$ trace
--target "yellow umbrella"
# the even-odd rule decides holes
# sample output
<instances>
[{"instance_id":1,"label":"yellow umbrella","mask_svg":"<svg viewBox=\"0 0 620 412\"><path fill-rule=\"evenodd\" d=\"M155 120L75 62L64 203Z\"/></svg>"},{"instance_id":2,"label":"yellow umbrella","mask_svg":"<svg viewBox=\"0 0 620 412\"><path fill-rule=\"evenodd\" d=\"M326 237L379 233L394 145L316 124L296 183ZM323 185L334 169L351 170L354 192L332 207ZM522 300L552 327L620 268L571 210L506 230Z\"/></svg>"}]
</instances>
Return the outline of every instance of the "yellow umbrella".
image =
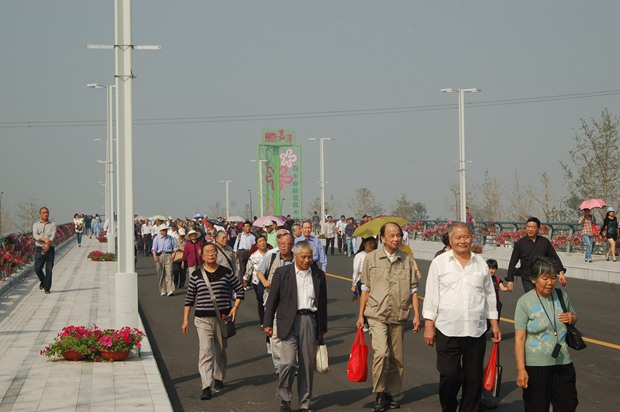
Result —
<instances>
[{"instance_id":1,"label":"yellow umbrella","mask_svg":"<svg viewBox=\"0 0 620 412\"><path fill-rule=\"evenodd\" d=\"M367 238L365 237L369 237L376 236L380 234L380 228L386 223L395 223L402 227L409 222L405 219L400 217L384 216L375 218L368 222L360 226L354 231L353 236Z\"/></svg>"}]
</instances>

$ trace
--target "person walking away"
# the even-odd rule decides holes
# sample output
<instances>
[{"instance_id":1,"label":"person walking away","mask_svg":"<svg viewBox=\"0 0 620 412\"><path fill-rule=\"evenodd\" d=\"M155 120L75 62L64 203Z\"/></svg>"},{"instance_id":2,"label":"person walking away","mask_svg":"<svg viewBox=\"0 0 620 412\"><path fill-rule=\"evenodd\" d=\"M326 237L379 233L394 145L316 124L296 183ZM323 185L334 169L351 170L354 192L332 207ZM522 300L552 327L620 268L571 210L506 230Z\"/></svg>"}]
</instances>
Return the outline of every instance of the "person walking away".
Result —
<instances>
[{"instance_id":1,"label":"person walking away","mask_svg":"<svg viewBox=\"0 0 620 412\"><path fill-rule=\"evenodd\" d=\"M309 412L313 389L313 376L316 366L317 343L322 344L324 335L327 331L327 291L325 273L313 264L313 246L307 242L298 242L294 249L294 264L276 269L272 281L269 296L265 305L264 332L270 338L273 334L274 317L277 317L278 327L277 333L282 342L280 372L278 381L277 394L281 401L280 411L289 412L291 408L293 382L296 374L300 412ZM291 236L283 236L290 241Z\"/></svg>"},{"instance_id":2,"label":"person walking away","mask_svg":"<svg viewBox=\"0 0 620 412\"><path fill-rule=\"evenodd\" d=\"M576 387L576 372L566 344L567 324L576 324L578 319L567 294L561 290L555 288L558 276L556 263L546 257L536 257L532 265L531 280L536 287L519 298L516 306L514 319L515 337L515 357L517 369L517 386L523 389L524 408L526 412L549 411L549 406L553 405L553 411L574 412L579 404ZM567 311L564 314L558 295L563 297Z\"/></svg>"},{"instance_id":3,"label":"person walking away","mask_svg":"<svg viewBox=\"0 0 620 412\"><path fill-rule=\"evenodd\" d=\"M167 234L169 228L164 225L160 226L160 233L153 239L152 252L153 258L156 265L160 294L162 296L174 296L174 286L172 272L172 253L175 249L175 241L171 236Z\"/></svg>"},{"instance_id":4,"label":"person walking away","mask_svg":"<svg viewBox=\"0 0 620 412\"><path fill-rule=\"evenodd\" d=\"M332 216L328 216L327 220L328 221L324 223L323 234L326 240L325 249L325 253L327 256L328 250L331 244L331 255L334 256L334 247L336 232L335 228L336 224L333 220Z\"/></svg>"},{"instance_id":5,"label":"person walking away","mask_svg":"<svg viewBox=\"0 0 620 412\"><path fill-rule=\"evenodd\" d=\"M374 412L383 412L389 409L401 408L399 404L394 400L393 395L401 391L404 371L404 358L403 343L405 326L410 314L410 307L414 311L412 332L417 333L421 328L418 298L418 285L413 257L400 250L402 242L402 230L397 223L385 223L380 230L380 235L383 245L365 256L361 276L361 294L358 317L356 323L357 328L363 328L365 317L368 322L372 339L373 356L372 369L373 391L376 395L374 407Z\"/></svg>"},{"instance_id":6,"label":"person walking away","mask_svg":"<svg viewBox=\"0 0 620 412\"><path fill-rule=\"evenodd\" d=\"M516 265L519 261L520 267L517 273L521 276L524 292L528 292L534 288L533 284L530 277L531 269L531 264L535 257L542 256L551 258L556 264L559 274L559 279L562 286L565 287L567 283L565 274L566 270L551 243L546 237L538 236L538 230L541 224L540 220L535 217L530 217L526 222L526 236L517 241L514 245L508 267L506 279L508 291L512 292L514 287L514 276L517 274Z\"/></svg>"},{"instance_id":7,"label":"person walking away","mask_svg":"<svg viewBox=\"0 0 620 412\"><path fill-rule=\"evenodd\" d=\"M34 269L40 282L39 289L45 291L45 294L50 294L51 292L53 267L55 258L55 242L57 230L57 225L49 220L49 209L43 206L39 211L40 221L34 223L32 232L35 243L35 264ZM45 266L45 272L43 269Z\"/></svg>"},{"instance_id":8,"label":"person walking away","mask_svg":"<svg viewBox=\"0 0 620 412\"><path fill-rule=\"evenodd\" d=\"M581 235L584 241L585 247L585 262L592 263L592 244L594 233L593 229L595 226L595 222L594 218L591 214L590 209L584 209L584 213L579 219L578 223L582 225Z\"/></svg>"},{"instance_id":9,"label":"person walking away","mask_svg":"<svg viewBox=\"0 0 620 412\"><path fill-rule=\"evenodd\" d=\"M74 229L76 236L78 247L81 247L81 243L84 229L84 222L83 220L77 212L74 216L74 220L73 221L74 225Z\"/></svg>"},{"instance_id":10,"label":"person walking away","mask_svg":"<svg viewBox=\"0 0 620 412\"><path fill-rule=\"evenodd\" d=\"M224 388L224 381L227 371L227 338L222 337L221 330L216 315L214 299L221 315L231 317L234 323L237 319L237 311L244 297L244 292L238 277L233 274L228 268L221 266L217 263L218 248L212 243L206 243L201 250L201 256L204 263L190 275L189 283L185 299L182 332L187 335L189 328L189 317L192 307L195 307L194 324L198 333L199 343L199 352L198 367L202 385L201 400L211 400L213 392L217 392ZM206 283L205 278L209 280L214 297L212 296ZM231 297L234 293L236 297L232 305Z\"/></svg>"},{"instance_id":11,"label":"person walking away","mask_svg":"<svg viewBox=\"0 0 620 412\"><path fill-rule=\"evenodd\" d=\"M462 387L459 411L477 412L480 405L483 386L483 366L486 344L485 335L488 319L493 335L492 341L497 343L501 340L495 294L488 267L483 258L470 250L472 237L469 226L461 221L450 226L448 231L452 250L442 254L432 260L427 279L423 313L425 320L424 343L430 347L436 344L437 362L437 369L440 375L439 395L442 411L457 411L457 394Z\"/></svg>"},{"instance_id":12,"label":"person walking away","mask_svg":"<svg viewBox=\"0 0 620 412\"><path fill-rule=\"evenodd\" d=\"M92 238L92 233L91 229L92 223L91 225L92 220L92 216L90 215L85 215L84 218L84 234L90 238Z\"/></svg>"},{"instance_id":13,"label":"person walking away","mask_svg":"<svg viewBox=\"0 0 620 412\"><path fill-rule=\"evenodd\" d=\"M599 233L605 236L610 246L610 247L605 256L608 262L611 254L612 261L616 263L616 245L618 238L619 230L618 221L615 215L615 208L609 207L600 230ZM561 283L561 277L560 280Z\"/></svg>"}]
</instances>

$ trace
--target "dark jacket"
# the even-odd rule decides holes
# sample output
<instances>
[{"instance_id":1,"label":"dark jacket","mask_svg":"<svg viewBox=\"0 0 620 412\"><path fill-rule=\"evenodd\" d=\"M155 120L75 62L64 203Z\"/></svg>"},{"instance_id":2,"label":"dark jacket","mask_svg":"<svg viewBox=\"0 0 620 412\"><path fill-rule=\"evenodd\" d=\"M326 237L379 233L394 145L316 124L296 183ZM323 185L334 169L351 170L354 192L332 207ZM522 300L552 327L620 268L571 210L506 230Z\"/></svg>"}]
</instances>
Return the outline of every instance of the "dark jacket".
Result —
<instances>
[{"instance_id":1,"label":"dark jacket","mask_svg":"<svg viewBox=\"0 0 620 412\"><path fill-rule=\"evenodd\" d=\"M270 288L269 296L265 306L264 327L273 327L273 323L274 315L277 310L277 334L279 339L285 339L289 334L292 328L297 312L298 297L295 271L296 265L292 264L276 269ZM327 302L326 279L324 272L319 269L315 265L311 265L312 277L314 288L314 293L317 304L317 338L321 342L323 334L327 332Z\"/></svg>"}]
</instances>

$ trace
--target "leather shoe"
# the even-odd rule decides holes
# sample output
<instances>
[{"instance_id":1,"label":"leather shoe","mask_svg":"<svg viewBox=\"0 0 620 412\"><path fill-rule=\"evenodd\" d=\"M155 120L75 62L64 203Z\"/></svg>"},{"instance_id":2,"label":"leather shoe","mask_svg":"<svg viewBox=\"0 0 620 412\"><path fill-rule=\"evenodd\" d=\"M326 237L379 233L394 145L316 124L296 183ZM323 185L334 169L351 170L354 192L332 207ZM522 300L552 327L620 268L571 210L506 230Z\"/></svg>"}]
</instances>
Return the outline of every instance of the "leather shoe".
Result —
<instances>
[{"instance_id":1,"label":"leather shoe","mask_svg":"<svg viewBox=\"0 0 620 412\"><path fill-rule=\"evenodd\" d=\"M224 385L222 381L220 380L215 379L214 382L213 389L216 393L217 392L224 388Z\"/></svg>"},{"instance_id":2,"label":"leather shoe","mask_svg":"<svg viewBox=\"0 0 620 412\"><path fill-rule=\"evenodd\" d=\"M312 410L310 409L306 409L302 408L301 410L300 408L300 412L312 412Z\"/></svg>"},{"instance_id":3,"label":"leather shoe","mask_svg":"<svg viewBox=\"0 0 620 412\"><path fill-rule=\"evenodd\" d=\"M211 387L203 388L200 399L203 400L210 400L212 397L212 392L210 388Z\"/></svg>"},{"instance_id":4,"label":"leather shoe","mask_svg":"<svg viewBox=\"0 0 620 412\"><path fill-rule=\"evenodd\" d=\"M384 393L385 398L387 402L387 407L390 409L399 409L400 407L400 405L395 401L390 393Z\"/></svg>"},{"instance_id":5,"label":"leather shoe","mask_svg":"<svg viewBox=\"0 0 620 412\"><path fill-rule=\"evenodd\" d=\"M43 290L44 289L42 281L39 286L39 290Z\"/></svg>"},{"instance_id":6,"label":"leather shoe","mask_svg":"<svg viewBox=\"0 0 620 412\"><path fill-rule=\"evenodd\" d=\"M281 400L280 412L291 412L291 410L290 401Z\"/></svg>"},{"instance_id":7,"label":"leather shoe","mask_svg":"<svg viewBox=\"0 0 620 412\"><path fill-rule=\"evenodd\" d=\"M388 409L387 404L387 400L386 400L384 395L380 393L377 395L373 409L374 412L384 412Z\"/></svg>"}]
</instances>

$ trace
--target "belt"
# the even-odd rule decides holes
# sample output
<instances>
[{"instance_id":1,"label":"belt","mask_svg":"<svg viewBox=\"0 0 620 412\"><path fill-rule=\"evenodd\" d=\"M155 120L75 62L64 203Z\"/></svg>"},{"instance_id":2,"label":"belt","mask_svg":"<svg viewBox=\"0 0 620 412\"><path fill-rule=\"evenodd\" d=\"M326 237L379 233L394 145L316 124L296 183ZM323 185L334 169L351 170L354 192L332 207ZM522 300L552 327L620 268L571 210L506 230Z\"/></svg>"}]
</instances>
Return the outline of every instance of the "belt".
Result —
<instances>
[{"instance_id":1,"label":"belt","mask_svg":"<svg viewBox=\"0 0 620 412\"><path fill-rule=\"evenodd\" d=\"M297 314L302 315L314 315L315 313L315 312L308 309L300 309L302 310L297 310Z\"/></svg>"},{"instance_id":2,"label":"belt","mask_svg":"<svg viewBox=\"0 0 620 412\"><path fill-rule=\"evenodd\" d=\"M172 254L172 252L162 252L160 253L156 253L157 256L159 256L163 254Z\"/></svg>"}]
</instances>

